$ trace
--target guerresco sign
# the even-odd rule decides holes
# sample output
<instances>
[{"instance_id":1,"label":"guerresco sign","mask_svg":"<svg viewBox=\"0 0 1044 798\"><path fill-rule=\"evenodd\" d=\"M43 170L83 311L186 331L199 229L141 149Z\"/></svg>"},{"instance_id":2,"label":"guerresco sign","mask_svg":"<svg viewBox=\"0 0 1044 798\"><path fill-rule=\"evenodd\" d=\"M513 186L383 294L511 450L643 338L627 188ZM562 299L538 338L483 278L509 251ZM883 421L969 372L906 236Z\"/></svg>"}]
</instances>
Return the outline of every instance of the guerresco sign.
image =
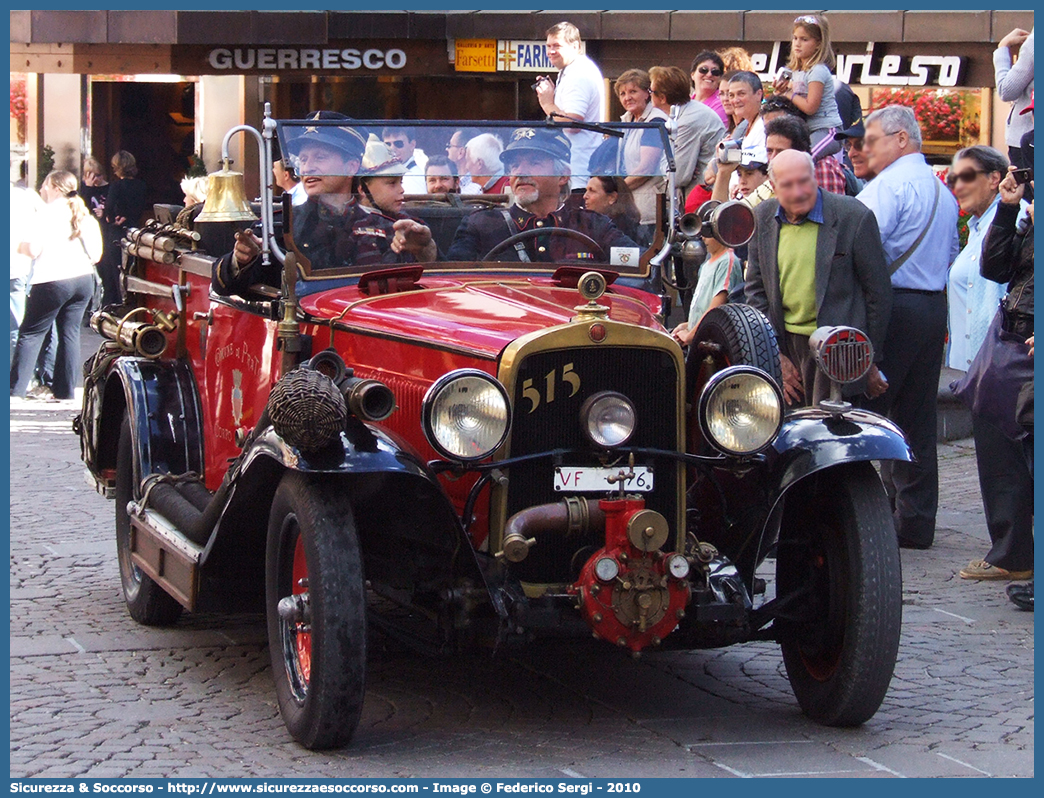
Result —
<instances>
[{"instance_id":1,"label":"guerresco sign","mask_svg":"<svg viewBox=\"0 0 1044 798\"><path fill-rule=\"evenodd\" d=\"M374 48L365 49L349 48L215 48L210 51L207 58L209 64L213 69L221 71L272 70L339 70L352 71L357 70L402 69L407 63L406 52L397 48L382 49Z\"/></svg>"}]
</instances>

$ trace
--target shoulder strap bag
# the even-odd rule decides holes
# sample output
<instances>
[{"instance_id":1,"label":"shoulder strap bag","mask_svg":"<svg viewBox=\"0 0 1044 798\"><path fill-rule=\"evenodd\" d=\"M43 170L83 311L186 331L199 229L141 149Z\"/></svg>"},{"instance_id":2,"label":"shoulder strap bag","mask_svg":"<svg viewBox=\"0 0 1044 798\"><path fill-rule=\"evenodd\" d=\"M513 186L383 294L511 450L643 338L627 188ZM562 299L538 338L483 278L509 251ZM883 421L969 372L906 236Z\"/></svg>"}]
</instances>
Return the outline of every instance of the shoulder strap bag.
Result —
<instances>
[{"instance_id":1,"label":"shoulder strap bag","mask_svg":"<svg viewBox=\"0 0 1044 798\"><path fill-rule=\"evenodd\" d=\"M935 191L934 200L930 217L926 225L917 238L907 250L890 265L890 275L895 273L907 261L922 242L927 233L930 229L935 218L939 202L941 191L941 181L933 177L935 184Z\"/></svg>"}]
</instances>

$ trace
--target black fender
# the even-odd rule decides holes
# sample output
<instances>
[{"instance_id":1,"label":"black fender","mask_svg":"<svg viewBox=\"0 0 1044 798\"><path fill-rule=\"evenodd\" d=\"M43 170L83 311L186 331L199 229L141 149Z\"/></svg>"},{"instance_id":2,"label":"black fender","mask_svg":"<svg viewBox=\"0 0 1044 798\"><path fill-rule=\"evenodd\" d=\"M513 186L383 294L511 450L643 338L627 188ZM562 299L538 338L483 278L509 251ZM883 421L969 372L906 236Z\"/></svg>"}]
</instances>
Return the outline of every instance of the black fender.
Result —
<instances>
[{"instance_id":1,"label":"black fender","mask_svg":"<svg viewBox=\"0 0 1044 798\"><path fill-rule=\"evenodd\" d=\"M878 460L913 461L913 452L901 429L889 419L865 410L851 410L838 417L818 408L809 408L793 412L785 420L768 456L770 489L777 498L798 481L819 470L844 463Z\"/></svg>"},{"instance_id":2,"label":"black fender","mask_svg":"<svg viewBox=\"0 0 1044 798\"><path fill-rule=\"evenodd\" d=\"M888 419L867 411L853 409L837 417L819 408L805 408L788 415L771 447L756 459L715 468L713 480L703 480L690 492L689 505L698 507L705 519L700 532L739 568L748 586L752 586L755 570L775 542L781 521L784 495L796 485L814 473L846 463L879 460L913 460L912 452L900 428ZM717 506L723 509L715 514Z\"/></svg>"},{"instance_id":3,"label":"black fender","mask_svg":"<svg viewBox=\"0 0 1044 798\"><path fill-rule=\"evenodd\" d=\"M204 462L201 402L190 364L181 360L154 360L122 355L114 360L103 382L96 385L97 394L93 397L89 417L83 419L82 435L93 443L84 447L85 460L96 479L109 481L107 472L114 472L116 461L116 447L122 415L126 411L130 419L137 471L142 476L153 473L180 474L192 471L202 475Z\"/></svg>"},{"instance_id":4,"label":"black fender","mask_svg":"<svg viewBox=\"0 0 1044 798\"><path fill-rule=\"evenodd\" d=\"M796 411L787 417L767 457L768 470L766 492L769 502L760 538L759 561L777 539L782 515L782 499L790 489L812 474L847 463L881 460L912 461L915 456L901 429L889 419L865 410L851 410L837 416L818 408L809 408Z\"/></svg>"},{"instance_id":5,"label":"black fender","mask_svg":"<svg viewBox=\"0 0 1044 798\"><path fill-rule=\"evenodd\" d=\"M339 441L319 452L304 452L289 444L268 425L252 438L231 470L229 498L201 558L205 571L227 575L243 566L243 557L261 556L253 565L261 565L272 495L286 470L301 471L341 485L351 504L364 557L367 579L402 591L441 592L463 579L489 592L472 546L452 503L433 472L410 446L377 425L350 419Z\"/></svg>"}]
</instances>

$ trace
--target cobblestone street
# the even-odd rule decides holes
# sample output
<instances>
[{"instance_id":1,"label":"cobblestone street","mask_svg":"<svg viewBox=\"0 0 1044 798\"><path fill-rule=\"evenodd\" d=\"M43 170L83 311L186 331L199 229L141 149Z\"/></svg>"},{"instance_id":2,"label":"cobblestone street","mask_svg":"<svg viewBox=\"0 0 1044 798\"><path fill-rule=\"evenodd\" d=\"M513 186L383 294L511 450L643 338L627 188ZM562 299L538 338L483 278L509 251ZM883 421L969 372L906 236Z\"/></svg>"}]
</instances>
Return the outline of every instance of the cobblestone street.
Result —
<instances>
[{"instance_id":1,"label":"cobblestone street","mask_svg":"<svg viewBox=\"0 0 1044 798\"><path fill-rule=\"evenodd\" d=\"M927 551L903 551L904 619L899 660L889 693L876 717L858 729L830 729L813 724L800 715L775 644L755 643L717 650L657 653L633 660L595 642L548 642L496 660L480 653L457 659L429 660L374 634L363 719L352 746L340 752L311 753L291 742L277 711L261 615L186 615L170 630L137 626L126 613L120 593L113 529L113 503L97 495L84 481L76 436L70 431L73 403L25 402L11 406L11 777L378 777L839 776L1033 776L1033 616L1008 603L1002 583L970 583L957 578L957 569L986 552L987 542L970 439L940 445L942 504L935 547Z\"/></svg>"}]
</instances>

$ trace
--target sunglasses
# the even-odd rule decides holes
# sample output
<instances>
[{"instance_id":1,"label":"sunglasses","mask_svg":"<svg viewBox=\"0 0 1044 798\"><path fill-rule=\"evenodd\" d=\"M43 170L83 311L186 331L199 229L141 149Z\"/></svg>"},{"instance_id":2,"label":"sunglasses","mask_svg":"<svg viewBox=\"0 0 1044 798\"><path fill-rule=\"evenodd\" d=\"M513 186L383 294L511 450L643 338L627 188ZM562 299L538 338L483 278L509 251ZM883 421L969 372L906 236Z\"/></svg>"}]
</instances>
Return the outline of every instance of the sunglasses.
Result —
<instances>
[{"instance_id":1,"label":"sunglasses","mask_svg":"<svg viewBox=\"0 0 1044 798\"><path fill-rule=\"evenodd\" d=\"M393 147L397 149L403 149L406 145L406 140L397 139L395 140L387 141L383 142L388 146Z\"/></svg>"},{"instance_id":2,"label":"sunglasses","mask_svg":"<svg viewBox=\"0 0 1044 798\"><path fill-rule=\"evenodd\" d=\"M844 150L847 152L852 150L863 151L864 141L862 138L846 138L843 143Z\"/></svg>"},{"instance_id":3,"label":"sunglasses","mask_svg":"<svg viewBox=\"0 0 1044 798\"><path fill-rule=\"evenodd\" d=\"M818 27L819 23L816 17L811 15L803 15L797 17L794 21L794 25L814 25Z\"/></svg>"},{"instance_id":4,"label":"sunglasses","mask_svg":"<svg viewBox=\"0 0 1044 798\"><path fill-rule=\"evenodd\" d=\"M697 70L698 74L704 75L709 74L715 77L719 77L722 76L723 72L722 70L716 67L712 68L704 66L700 66Z\"/></svg>"},{"instance_id":5,"label":"sunglasses","mask_svg":"<svg viewBox=\"0 0 1044 798\"><path fill-rule=\"evenodd\" d=\"M957 182L970 183L974 182L980 174L985 174L984 170L969 169L959 173L950 173L947 177L947 184L952 188Z\"/></svg>"}]
</instances>

